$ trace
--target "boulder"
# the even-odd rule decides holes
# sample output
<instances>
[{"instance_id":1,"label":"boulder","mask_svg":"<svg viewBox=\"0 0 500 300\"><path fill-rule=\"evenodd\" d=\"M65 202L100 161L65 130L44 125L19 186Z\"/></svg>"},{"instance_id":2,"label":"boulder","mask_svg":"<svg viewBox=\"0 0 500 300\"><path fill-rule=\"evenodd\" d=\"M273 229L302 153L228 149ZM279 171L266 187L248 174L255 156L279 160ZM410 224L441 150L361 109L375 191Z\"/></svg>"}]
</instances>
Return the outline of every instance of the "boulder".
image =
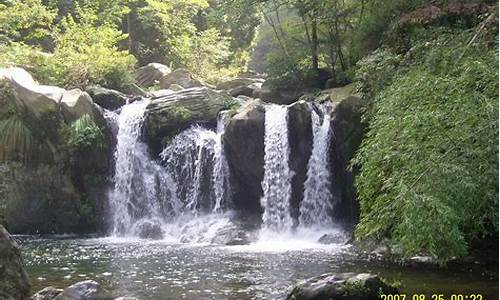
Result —
<instances>
[{"instance_id":1,"label":"boulder","mask_svg":"<svg viewBox=\"0 0 500 300\"><path fill-rule=\"evenodd\" d=\"M113 90L104 88L99 86L92 86L88 88L87 87L86 91L91 97L95 103L104 108L110 110L115 110L121 107L127 103L127 99L128 97L124 94L118 91Z\"/></svg>"},{"instance_id":2,"label":"boulder","mask_svg":"<svg viewBox=\"0 0 500 300\"><path fill-rule=\"evenodd\" d=\"M168 89L172 84L176 84L185 88L201 87L203 86L202 82L198 80L193 78L192 74L186 69L176 69L176 70L160 78L160 89Z\"/></svg>"},{"instance_id":3,"label":"boulder","mask_svg":"<svg viewBox=\"0 0 500 300\"><path fill-rule=\"evenodd\" d=\"M19 246L2 225L0 225L0 299L11 300L22 300L29 299L30 291L30 283L27 275L24 269Z\"/></svg>"},{"instance_id":4,"label":"boulder","mask_svg":"<svg viewBox=\"0 0 500 300\"><path fill-rule=\"evenodd\" d=\"M22 68L13 67L11 68L0 69L0 80L5 80L10 83L16 94L16 100L23 106L36 116L40 116L44 115L48 112L52 112L57 111L59 102L62 98L66 90L58 87L38 85L30 74Z\"/></svg>"},{"instance_id":5,"label":"boulder","mask_svg":"<svg viewBox=\"0 0 500 300\"><path fill-rule=\"evenodd\" d=\"M126 296L124 297L120 297L113 300L139 300L138 298Z\"/></svg>"},{"instance_id":6,"label":"boulder","mask_svg":"<svg viewBox=\"0 0 500 300\"><path fill-rule=\"evenodd\" d=\"M100 284L95 281L91 280L84 281L78 282L68 287L54 299L55 300L112 300L113 298L109 292L103 288Z\"/></svg>"},{"instance_id":7,"label":"boulder","mask_svg":"<svg viewBox=\"0 0 500 300\"><path fill-rule=\"evenodd\" d=\"M292 193L290 201L292 218L293 216L296 220L299 215L299 209L300 203L303 197L304 185L306 177L308 161L312 151L313 136L311 120L311 105L304 101L298 101L288 107L288 129L289 135L290 157L289 164L290 168L294 173L292 180Z\"/></svg>"},{"instance_id":8,"label":"boulder","mask_svg":"<svg viewBox=\"0 0 500 300\"><path fill-rule=\"evenodd\" d=\"M224 82L221 83L216 86L216 89L221 90L231 90L240 87L249 86L253 84L258 84L263 85L261 84L265 81L264 79L256 78L237 78L232 80Z\"/></svg>"},{"instance_id":9,"label":"boulder","mask_svg":"<svg viewBox=\"0 0 500 300\"><path fill-rule=\"evenodd\" d=\"M251 86L242 86L236 87L230 90L229 89L229 94L234 97L243 96L252 97L255 89L257 88L250 85Z\"/></svg>"},{"instance_id":10,"label":"boulder","mask_svg":"<svg viewBox=\"0 0 500 300\"><path fill-rule=\"evenodd\" d=\"M218 92L205 87L187 89L157 98L153 98L151 102L147 107L145 125L144 123L145 133L144 137L146 141L150 146L154 153L159 153L162 149L163 145L172 137L181 131L196 123L216 123L218 113L225 108L228 102L234 98L222 92Z\"/></svg>"},{"instance_id":11,"label":"boulder","mask_svg":"<svg viewBox=\"0 0 500 300\"><path fill-rule=\"evenodd\" d=\"M318 243L323 244L345 244L349 242L350 240L349 236L345 233L341 231L337 231L339 232L334 232L325 234L321 236L318 240Z\"/></svg>"},{"instance_id":12,"label":"boulder","mask_svg":"<svg viewBox=\"0 0 500 300\"><path fill-rule=\"evenodd\" d=\"M89 94L78 89L73 89L64 93L62 98L60 102L61 110L63 117L66 122L72 122L85 115L89 115L92 119L96 119L97 111L94 106L92 99Z\"/></svg>"},{"instance_id":13,"label":"boulder","mask_svg":"<svg viewBox=\"0 0 500 300\"><path fill-rule=\"evenodd\" d=\"M254 98L258 98L265 102L278 104L287 105L292 103L298 100L301 94L299 92L290 90L278 89L272 88L268 86L263 85L261 89L255 89L252 96Z\"/></svg>"},{"instance_id":14,"label":"boulder","mask_svg":"<svg viewBox=\"0 0 500 300\"><path fill-rule=\"evenodd\" d=\"M47 287L39 291L31 297L31 300L52 300L56 298L57 296L63 292L63 289L59 289L52 287Z\"/></svg>"},{"instance_id":15,"label":"boulder","mask_svg":"<svg viewBox=\"0 0 500 300\"><path fill-rule=\"evenodd\" d=\"M136 225L135 226L134 231L137 236L143 239L151 239L158 240L163 239L164 235L164 232L161 227L161 223L158 221L144 220L146 221L140 222Z\"/></svg>"},{"instance_id":16,"label":"boulder","mask_svg":"<svg viewBox=\"0 0 500 300\"><path fill-rule=\"evenodd\" d=\"M352 299L361 300L371 300L380 299L380 293L389 294L397 294L399 290L387 284L376 275L365 273L358 274L350 273L342 273L340 274L326 274L304 281L293 288L292 292L288 295L287 300L325 300L336 299L341 300L343 299L348 300Z\"/></svg>"},{"instance_id":17,"label":"boulder","mask_svg":"<svg viewBox=\"0 0 500 300\"><path fill-rule=\"evenodd\" d=\"M135 78L138 84L144 86L148 86L153 85L155 81L160 80L164 76L170 73L170 69L166 66L162 64L158 63L150 63L147 65L142 67L137 70Z\"/></svg>"},{"instance_id":18,"label":"boulder","mask_svg":"<svg viewBox=\"0 0 500 300\"><path fill-rule=\"evenodd\" d=\"M231 118L226 127L223 142L228 163L231 174L231 184L234 194L233 200L235 207L250 213L257 214L263 213L260 203L260 199L263 193L261 184L264 174L264 135L265 109L261 101L255 100L241 107L238 111L236 115Z\"/></svg>"}]
</instances>

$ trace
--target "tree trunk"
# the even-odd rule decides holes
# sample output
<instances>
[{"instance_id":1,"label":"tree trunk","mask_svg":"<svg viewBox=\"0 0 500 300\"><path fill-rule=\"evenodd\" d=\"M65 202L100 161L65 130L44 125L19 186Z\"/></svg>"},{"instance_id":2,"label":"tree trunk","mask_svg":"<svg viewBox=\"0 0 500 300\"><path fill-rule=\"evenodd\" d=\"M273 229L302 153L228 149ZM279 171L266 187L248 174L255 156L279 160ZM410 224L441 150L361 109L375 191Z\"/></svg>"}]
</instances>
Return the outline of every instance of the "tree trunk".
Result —
<instances>
[{"instance_id":1,"label":"tree trunk","mask_svg":"<svg viewBox=\"0 0 500 300\"><path fill-rule=\"evenodd\" d=\"M317 26L317 22L315 13L311 19L311 41L312 61L312 69L316 71L319 71L318 47L318 37Z\"/></svg>"}]
</instances>

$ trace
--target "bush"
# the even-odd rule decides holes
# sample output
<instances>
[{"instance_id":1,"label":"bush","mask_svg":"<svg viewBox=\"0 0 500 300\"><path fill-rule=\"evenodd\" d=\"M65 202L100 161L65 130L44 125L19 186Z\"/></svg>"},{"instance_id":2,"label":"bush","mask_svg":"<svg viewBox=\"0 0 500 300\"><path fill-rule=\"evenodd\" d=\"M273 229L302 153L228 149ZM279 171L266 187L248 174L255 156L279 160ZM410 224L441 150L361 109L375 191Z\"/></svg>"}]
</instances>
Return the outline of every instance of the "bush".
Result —
<instances>
[{"instance_id":1,"label":"bush","mask_svg":"<svg viewBox=\"0 0 500 300\"><path fill-rule=\"evenodd\" d=\"M388 86L372 88L369 84L371 91L381 90L374 99L370 120L370 129L354 161L362 167L356 181L361 207L361 218L356 230L357 239L381 239L387 237L396 245L400 246L407 256L422 253L430 254L442 261L466 254L469 241L498 231L498 69L490 67L498 65L498 47L487 48L484 41L468 44L474 32L441 34L433 41L420 41L411 54L412 65L402 72L395 74ZM376 69L377 61L370 67ZM387 73L384 78L392 77Z\"/></svg>"},{"instance_id":2,"label":"bush","mask_svg":"<svg viewBox=\"0 0 500 300\"><path fill-rule=\"evenodd\" d=\"M63 134L65 138L65 145L69 152L73 154L79 151L96 147L101 148L105 146L104 140L104 136L101 130L98 125L94 122L88 114L85 114L69 126L63 129Z\"/></svg>"}]
</instances>

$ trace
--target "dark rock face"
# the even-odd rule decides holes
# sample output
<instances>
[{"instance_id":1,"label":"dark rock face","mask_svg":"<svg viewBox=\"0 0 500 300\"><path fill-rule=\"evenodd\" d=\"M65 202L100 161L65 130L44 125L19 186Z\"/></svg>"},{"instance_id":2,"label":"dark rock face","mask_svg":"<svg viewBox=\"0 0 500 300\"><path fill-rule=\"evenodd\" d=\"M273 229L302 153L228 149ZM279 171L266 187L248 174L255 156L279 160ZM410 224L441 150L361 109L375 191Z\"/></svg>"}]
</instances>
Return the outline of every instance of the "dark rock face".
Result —
<instances>
[{"instance_id":1,"label":"dark rock face","mask_svg":"<svg viewBox=\"0 0 500 300\"><path fill-rule=\"evenodd\" d=\"M234 194L233 201L236 208L253 214L259 214L263 211L260 205L260 199L263 193L261 183L264 173L264 134L265 110L262 104L258 101L253 101L241 108L238 113L228 123L223 139L224 146L231 174L231 184Z\"/></svg>"},{"instance_id":2,"label":"dark rock face","mask_svg":"<svg viewBox=\"0 0 500 300\"><path fill-rule=\"evenodd\" d=\"M333 136L330 154L330 160L332 172L332 191L335 199L337 200L334 209L334 218L348 228L354 226L357 220L357 214L358 208L356 192L354 185L354 177L357 171L356 166L353 171L349 171L349 164L360 145L365 132L365 126L361 120L361 109L363 104L361 98L357 96L349 96L336 104L332 114L331 128L333 129Z\"/></svg>"},{"instance_id":3,"label":"dark rock face","mask_svg":"<svg viewBox=\"0 0 500 300\"><path fill-rule=\"evenodd\" d=\"M112 134L100 110L87 93L76 89L69 91L56 87L40 87L27 72L18 68L9 69L0 69L0 74L15 92L15 96L0 100L0 106L7 106L22 102L25 109L22 121L30 130L33 137L33 153L29 165L13 158L0 163L0 223L4 224L13 233L57 233L95 231L98 223L99 207L103 202L107 177L112 159ZM83 115L89 115L104 133L106 148L90 147L90 149L79 149L73 153L68 153L65 145L66 141L62 128L67 128Z\"/></svg>"},{"instance_id":4,"label":"dark rock face","mask_svg":"<svg viewBox=\"0 0 500 300\"><path fill-rule=\"evenodd\" d=\"M365 273L361 274L347 273L332 275L326 274L308 280L296 286L288 296L286 300L320 300L341 299L372 300L380 299L379 293L390 294L398 294L397 289L384 283L380 278L375 275Z\"/></svg>"},{"instance_id":5,"label":"dark rock face","mask_svg":"<svg viewBox=\"0 0 500 300\"><path fill-rule=\"evenodd\" d=\"M311 105L303 101L299 101L290 106L288 112L288 121L290 153L290 157L289 164L291 169L294 173L292 180L292 192L291 199L292 217L297 220L299 216L299 206L302 199L303 199L304 183L306 179L307 167L312 150L313 137L310 111Z\"/></svg>"},{"instance_id":6,"label":"dark rock face","mask_svg":"<svg viewBox=\"0 0 500 300\"><path fill-rule=\"evenodd\" d=\"M34 294L31 298L31 300L52 300L57 297L57 296L63 292L63 290L52 287L47 287Z\"/></svg>"},{"instance_id":7,"label":"dark rock face","mask_svg":"<svg viewBox=\"0 0 500 300\"><path fill-rule=\"evenodd\" d=\"M194 88L184 90L157 98L153 98L152 102L148 105L146 114L145 129L145 139L154 153L160 153L163 144L169 139L177 134L181 131L196 123L211 123L215 124L218 113L223 110L226 104L232 97L222 92L217 92L208 88Z\"/></svg>"},{"instance_id":8,"label":"dark rock face","mask_svg":"<svg viewBox=\"0 0 500 300\"><path fill-rule=\"evenodd\" d=\"M286 105L290 104L294 102L299 98L301 94L295 91L276 89L263 85L261 89L254 90L253 97L258 98L266 102Z\"/></svg>"},{"instance_id":9,"label":"dark rock face","mask_svg":"<svg viewBox=\"0 0 500 300\"><path fill-rule=\"evenodd\" d=\"M30 291L30 285L28 277L24 269L19 247L14 240L2 225L0 225L0 299L11 300L22 300L29 299Z\"/></svg>"},{"instance_id":10,"label":"dark rock face","mask_svg":"<svg viewBox=\"0 0 500 300\"><path fill-rule=\"evenodd\" d=\"M85 280L87 281L78 282L68 287L60 294L53 299L56 300L112 300L113 298L108 291L103 288L100 284L94 281L90 280Z\"/></svg>"},{"instance_id":11,"label":"dark rock face","mask_svg":"<svg viewBox=\"0 0 500 300\"><path fill-rule=\"evenodd\" d=\"M93 86L86 89L87 93L91 96L93 101L100 106L106 109L111 110L115 110L126 104L127 100L127 96L121 92L109 89L104 88L99 86Z\"/></svg>"}]
</instances>

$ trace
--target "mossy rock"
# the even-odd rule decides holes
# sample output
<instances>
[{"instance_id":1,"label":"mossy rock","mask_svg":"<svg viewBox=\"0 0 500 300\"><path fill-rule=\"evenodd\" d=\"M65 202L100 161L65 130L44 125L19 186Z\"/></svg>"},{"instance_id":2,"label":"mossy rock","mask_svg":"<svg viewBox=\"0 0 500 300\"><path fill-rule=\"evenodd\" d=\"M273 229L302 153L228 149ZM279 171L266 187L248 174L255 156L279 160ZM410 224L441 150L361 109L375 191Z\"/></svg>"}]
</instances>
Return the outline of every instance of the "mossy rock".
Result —
<instances>
[{"instance_id":1,"label":"mossy rock","mask_svg":"<svg viewBox=\"0 0 500 300\"><path fill-rule=\"evenodd\" d=\"M226 108L227 104L231 102L232 97L227 94L222 92L218 92L208 88L191 88L157 98L153 98L147 108L145 126L145 132L144 139L152 148L154 153L159 153L164 145L174 136L183 130L196 123L210 123L215 124L218 113Z\"/></svg>"}]
</instances>

